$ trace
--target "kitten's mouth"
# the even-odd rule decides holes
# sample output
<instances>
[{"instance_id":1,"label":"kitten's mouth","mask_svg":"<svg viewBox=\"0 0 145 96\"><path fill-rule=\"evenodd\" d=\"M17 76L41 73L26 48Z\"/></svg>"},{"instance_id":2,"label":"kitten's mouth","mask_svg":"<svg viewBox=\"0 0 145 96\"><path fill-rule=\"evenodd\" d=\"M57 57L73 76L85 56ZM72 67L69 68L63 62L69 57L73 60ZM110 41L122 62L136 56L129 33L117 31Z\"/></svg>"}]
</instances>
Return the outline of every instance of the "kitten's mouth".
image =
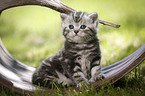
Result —
<instances>
[{"instance_id":1,"label":"kitten's mouth","mask_svg":"<svg viewBox=\"0 0 145 96\"><path fill-rule=\"evenodd\" d=\"M75 34L74 37L76 36L80 36L77 34Z\"/></svg>"},{"instance_id":2,"label":"kitten's mouth","mask_svg":"<svg viewBox=\"0 0 145 96\"><path fill-rule=\"evenodd\" d=\"M71 37L81 37L77 34L76 34Z\"/></svg>"},{"instance_id":3,"label":"kitten's mouth","mask_svg":"<svg viewBox=\"0 0 145 96\"><path fill-rule=\"evenodd\" d=\"M75 36L82 37L81 35L83 34L76 33L75 35L74 33L74 38Z\"/></svg>"}]
</instances>

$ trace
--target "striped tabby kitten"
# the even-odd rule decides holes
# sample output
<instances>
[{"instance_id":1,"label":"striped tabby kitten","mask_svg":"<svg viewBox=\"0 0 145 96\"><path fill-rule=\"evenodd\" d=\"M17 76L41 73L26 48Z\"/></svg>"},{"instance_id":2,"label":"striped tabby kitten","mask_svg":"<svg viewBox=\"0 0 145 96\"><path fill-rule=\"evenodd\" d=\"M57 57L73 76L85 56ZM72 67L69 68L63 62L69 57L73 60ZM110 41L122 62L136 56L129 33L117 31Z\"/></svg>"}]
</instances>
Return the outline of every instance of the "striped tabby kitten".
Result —
<instances>
[{"instance_id":1,"label":"striped tabby kitten","mask_svg":"<svg viewBox=\"0 0 145 96\"><path fill-rule=\"evenodd\" d=\"M100 62L101 58L101 54L98 39L96 35L97 33L98 21L98 17L97 13L88 14L83 12L77 12L73 13L67 14L62 13L61 15L62 23L63 34L65 38L65 42L63 48L55 55L42 61L42 64L38 67L34 73L32 78L32 82L35 84L39 84L42 86L46 84L47 85L52 85L54 82L58 84L67 85L67 84L81 86L82 81L83 82L87 82L85 83L89 84L89 82L93 82L101 78L102 77L101 70Z\"/></svg>"}]
</instances>

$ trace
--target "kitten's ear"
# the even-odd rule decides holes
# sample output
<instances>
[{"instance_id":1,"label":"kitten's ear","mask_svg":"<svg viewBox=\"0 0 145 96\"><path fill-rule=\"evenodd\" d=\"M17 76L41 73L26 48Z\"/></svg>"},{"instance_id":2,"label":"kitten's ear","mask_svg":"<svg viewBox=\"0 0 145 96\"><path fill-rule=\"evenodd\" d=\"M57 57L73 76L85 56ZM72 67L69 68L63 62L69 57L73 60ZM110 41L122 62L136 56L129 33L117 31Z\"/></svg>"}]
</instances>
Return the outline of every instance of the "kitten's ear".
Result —
<instances>
[{"instance_id":1,"label":"kitten's ear","mask_svg":"<svg viewBox=\"0 0 145 96\"><path fill-rule=\"evenodd\" d=\"M67 18L67 14L63 13L60 14L61 18L62 21Z\"/></svg>"},{"instance_id":2,"label":"kitten's ear","mask_svg":"<svg viewBox=\"0 0 145 96\"><path fill-rule=\"evenodd\" d=\"M98 18L98 14L97 13L93 13L88 15L90 19L92 19L93 24Z\"/></svg>"}]
</instances>

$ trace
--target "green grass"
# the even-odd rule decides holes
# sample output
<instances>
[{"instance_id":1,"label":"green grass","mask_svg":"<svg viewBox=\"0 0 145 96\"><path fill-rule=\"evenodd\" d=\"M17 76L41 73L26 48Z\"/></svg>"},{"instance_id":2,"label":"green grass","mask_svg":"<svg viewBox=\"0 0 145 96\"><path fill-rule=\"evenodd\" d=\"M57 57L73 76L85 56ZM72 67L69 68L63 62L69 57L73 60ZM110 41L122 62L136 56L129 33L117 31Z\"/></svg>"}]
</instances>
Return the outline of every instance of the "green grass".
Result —
<instances>
[{"instance_id":1,"label":"green grass","mask_svg":"<svg viewBox=\"0 0 145 96\"><path fill-rule=\"evenodd\" d=\"M22 6L24 7L19 7L6 10L3 12L0 18L0 36L4 44L10 53L17 59L25 64L34 67L38 67L42 60L54 54L60 50L62 46L64 41L61 30L61 22L60 18L59 13L52 10L44 7L34 6ZM130 54L140 47L145 43L145 10L145 5L144 7L145 1L143 0L86 0L61 0L61 1L75 9L82 11L85 11L89 13L96 12L99 14L99 19L109 21L113 23L117 23L121 25L120 29L116 29L108 26L99 25L99 31L98 36L100 40L101 49L102 53L102 60L101 62L102 66L110 65L111 64L122 59ZM86 96L90 95L109 96L115 95L118 96L127 95L131 96L144 95L145 93L145 67L143 62L136 73L135 69L122 79L114 84L110 85L106 88L90 89L86 89L90 91L83 90L80 94L80 92L70 91L62 95L71 96ZM0 96L10 96L10 95L14 96L15 94L1 87ZM59 95L59 92L56 92L55 95Z\"/></svg>"}]
</instances>

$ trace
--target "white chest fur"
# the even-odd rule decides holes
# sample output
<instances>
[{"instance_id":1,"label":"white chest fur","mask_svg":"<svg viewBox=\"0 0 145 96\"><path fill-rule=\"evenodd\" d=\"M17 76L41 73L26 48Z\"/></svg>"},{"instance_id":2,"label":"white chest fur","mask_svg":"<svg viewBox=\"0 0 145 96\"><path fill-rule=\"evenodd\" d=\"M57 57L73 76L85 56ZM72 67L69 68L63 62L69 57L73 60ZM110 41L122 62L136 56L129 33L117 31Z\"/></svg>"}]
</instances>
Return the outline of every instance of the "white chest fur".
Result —
<instances>
[{"instance_id":1,"label":"white chest fur","mask_svg":"<svg viewBox=\"0 0 145 96\"><path fill-rule=\"evenodd\" d=\"M80 56L76 59L77 63L79 63L81 65L81 69L85 76L87 76L87 71L90 70L90 64L91 62L88 52L84 51L79 52Z\"/></svg>"}]
</instances>

